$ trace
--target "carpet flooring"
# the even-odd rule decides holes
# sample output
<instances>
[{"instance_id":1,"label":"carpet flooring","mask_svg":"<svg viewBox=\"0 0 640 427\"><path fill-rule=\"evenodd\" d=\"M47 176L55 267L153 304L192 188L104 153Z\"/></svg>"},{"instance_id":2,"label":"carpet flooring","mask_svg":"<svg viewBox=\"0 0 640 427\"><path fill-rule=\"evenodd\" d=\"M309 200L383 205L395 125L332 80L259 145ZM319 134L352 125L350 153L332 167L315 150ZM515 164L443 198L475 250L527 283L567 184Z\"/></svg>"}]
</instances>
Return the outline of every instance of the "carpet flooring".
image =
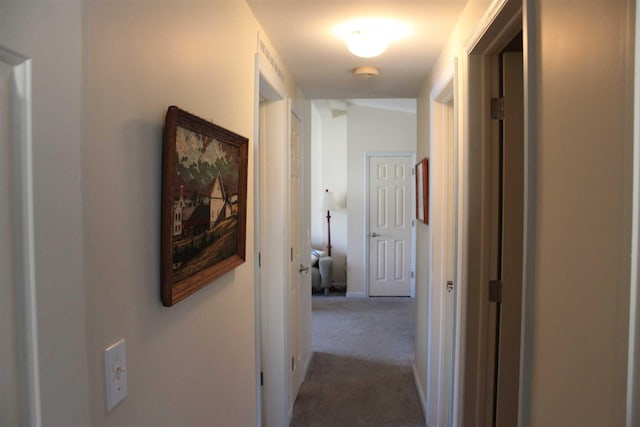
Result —
<instances>
[{"instance_id":1,"label":"carpet flooring","mask_svg":"<svg viewBox=\"0 0 640 427\"><path fill-rule=\"evenodd\" d=\"M307 374L294 406L291 427L422 427L426 425L413 378L412 365L414 354L414 301L408 298L356 298L313 296L313 354Z\"/></svg>"}]
</instances>

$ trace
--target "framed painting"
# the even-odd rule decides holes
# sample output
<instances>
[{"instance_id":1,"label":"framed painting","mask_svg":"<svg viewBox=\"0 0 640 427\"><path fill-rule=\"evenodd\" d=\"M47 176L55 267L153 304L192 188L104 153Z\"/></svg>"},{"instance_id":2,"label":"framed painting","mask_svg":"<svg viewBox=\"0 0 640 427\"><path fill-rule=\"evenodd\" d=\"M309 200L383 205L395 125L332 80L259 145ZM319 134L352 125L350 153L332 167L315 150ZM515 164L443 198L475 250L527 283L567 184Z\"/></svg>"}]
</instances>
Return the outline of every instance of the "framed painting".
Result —
<instances>
[{"instance_id":1,"label":"framed painting","mask_svg":"<svg viewBox=\"0 0 640 427\"><path fill-rule=\"evenodd\" d=\"M171 105L166 114L164 130L162 172L161 259L161 298L165 306L173 305L245 262L246 242L247 174L248 139Z\"/></svg>"},{"instance_id":2,"label":"framed painting","mask_svg":"<svg viewBox=\"0 0 640 427\"><path fill-rule=\"evenodd\" d=\"M415 166L416 187L416 216L417 220L425 224L429 224L429 162L428 158L424 158Z\"/></svg>"}]
</instances>

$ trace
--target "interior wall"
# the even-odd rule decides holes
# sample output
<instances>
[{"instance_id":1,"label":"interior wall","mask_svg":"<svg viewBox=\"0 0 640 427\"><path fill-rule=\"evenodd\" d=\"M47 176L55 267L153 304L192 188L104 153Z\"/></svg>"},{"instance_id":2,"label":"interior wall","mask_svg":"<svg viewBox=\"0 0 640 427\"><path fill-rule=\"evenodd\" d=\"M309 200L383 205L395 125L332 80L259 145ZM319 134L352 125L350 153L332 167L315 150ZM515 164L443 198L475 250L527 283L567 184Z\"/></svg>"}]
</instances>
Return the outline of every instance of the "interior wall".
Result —
<instances>
[{"instance_id":1,"label":"interior wall","mask_svg":"<svg viewBox=\"0 0 640 427\"><path fill-rule=\"evenodd\" d=\"M366 222L365 217L366 208L365 167L366 156L367 152L415 152L417 135L416 128L416 114L406 112L386 110L356 105L348 105L347 146L347 179L348 183L347 192L348 233L347 268L347 296L366 296L365 282L366 278L365 241Z\"/></svg>"},{"instance_id":2,"label":"interior wall","mask_svg":"<svg viewBox=\"0 0 640 427\"><path fill-rule=\"evenodd\" d=\"M633 1L587 1L576 8L574 1L538 0L528 3L532 33L530 57L535 58L531 107L537 134L531 143L529 164L534 168L535 205L527 213L533 216L533 234L530 245L533 261L528 279L527 307L530 322L526 331L525 351L530 357L524 382L524 423L533 426L580 426L624 425L629 307L629 264L631 224L633 61Z\"/></svg>"},{"instance_id":3,"label":"interior wall","mask_svg":"<svg viewBox=\"0 0 640 427\"><path fill-rule=\"evenodd\" d=\"M428 280L430 268L429 262L430 246L430 226L418 222L416 226L416 263L415 286L416 321L414 373L422 404L426 415L427 377L427 368L429 296ZM430 132L431 124L429 119L431 107L428 88L423 87L417 99L417 161L427 157L430 149Z\"/></svg>"},{"instance_id":4,"label":"interior wall","mask_svg":"<svg viewBox=\"0 0 640 427\"><path fill-rule=\"evenodd\" d=\"M324 190L322 180L323 158L322 118L317 106L317 102L311 102L312 113L311 114L311 153L310 168L311 172L310 181L309 203L311 223L311 246L315 248L322 248L324 231L323 226L323 217L319 203L321 196L320 192Z\"/></svg>"},{"instance_id":5,"label":"interior wall","mask_svg":"<svg viewBox=\"0 0 640 427\"><path fill-rule=\"evenodd\" d=\"M84 240L89 334L90 403L92 426L131 425L256 425L254 282L253 238L247 238L246 263L171 308L162 307L159 298L159 245L162 127L167 106L175 105L251 139L254 134L254 67L258 26L246 3L216 0L207 2L156 1L151 8L147 2L91 2L88 7L88 100L87 135L83 149ZM102 362L104 348L121 337L127 340L128 397L111 412L106 413ZM247 209L247 236L254 236L253 182L253 144L250 140Z\"/></svg>"},{"instance_id":6,"label":"interior wall","mask_svg":"<svg viewBox=\"0 0 640 427\"><path fill-rule=\"evenodd\" d=\"M31 59L31 133L33 144L33 175L35 220L35 269L38 339L40 410L38 414L42 426L90 425L86 349L85 293L83 271L82 214L81 147L83 140L83 6L81 2L30 2L2 0L0 4L0 45Z\"/></svg>"}]
</instances>

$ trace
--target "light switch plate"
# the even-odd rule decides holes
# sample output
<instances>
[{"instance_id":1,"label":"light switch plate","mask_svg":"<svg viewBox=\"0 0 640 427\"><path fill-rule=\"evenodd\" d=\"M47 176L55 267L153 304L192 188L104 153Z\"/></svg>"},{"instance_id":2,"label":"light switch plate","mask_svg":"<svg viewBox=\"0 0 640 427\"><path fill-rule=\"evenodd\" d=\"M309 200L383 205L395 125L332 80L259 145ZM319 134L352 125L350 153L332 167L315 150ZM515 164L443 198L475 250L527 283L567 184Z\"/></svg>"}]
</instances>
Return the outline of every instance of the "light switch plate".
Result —
<instances>
[{"instance_id":1,"label":"light switch plate","mask_svg":"<svg viewBox=\"0 0 640 427\"><path fill-rule=\"evenodd\" d=\"M126 352L125 339L121 340L106 348L104 356L105 362L105 375L107 406L107 411L109 411L119 403L127 394L127 381L126 358Z\"/></svg>"}]
</instances>

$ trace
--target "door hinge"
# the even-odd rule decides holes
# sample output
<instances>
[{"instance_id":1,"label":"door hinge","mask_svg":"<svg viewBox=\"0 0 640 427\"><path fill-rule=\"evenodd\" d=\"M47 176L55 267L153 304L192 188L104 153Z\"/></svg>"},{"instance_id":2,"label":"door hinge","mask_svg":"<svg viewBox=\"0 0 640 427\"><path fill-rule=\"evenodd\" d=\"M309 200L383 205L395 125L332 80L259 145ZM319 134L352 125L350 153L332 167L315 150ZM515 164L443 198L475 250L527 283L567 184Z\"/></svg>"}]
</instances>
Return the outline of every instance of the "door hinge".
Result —
<instances>
[{"instance_id":1,"label":"door hinge","mask_svg":"<svg viewBox=\"0 0 640 427\"><path fill-rule=\"evenodd\" d=\"M264 386L264 376L263 372L260 372L260 386Z\"/></svg>"},{"instance_id":2,"label":"door hinge","mask_svg":"<svg viewBox=\"0 0 640 427\"><path fill-rule=\"evenodd\" d=\"M410 276L412 278L414 278L415 274L413 271L411 271Z\"/></svg>"},{"instance_id":3,"label":"door hinge","mask_svg":"<svg viewBox=\"0 0 640 427\"><path fill-rule=\"evenodd\" d=\"M261 268L261 254L259 251L258 256L258 268Z\"/></svg>"},{"instance_id":4,"label":"door hinge","mask_svg":"<svg viewBox=\"0 0 640 427\"><path fill-rule=\"evenodd\" d=\"M414 176L415 174L415 169L413 166L411 169L411 175Z\"/></svg>"},{"instance_id":5,"label":"door hinge","mask_svg":"<svg viewBox=\"0 0 640 427\"><path fill-rule=\"evenodd\" d=\"M412 227L415 227L415 219L412 219L411 224Z\"/></svg>"},{"instance_id":6,"label":"door hinge","mask_svg":"<svg viewBox=\"0 0 640 427\"><path fill-rule=\"evenodd\" d=\"M492 302L501 303L502 298L502 281L500 280L490 280L489 283L489 301Z\"/></svg>"},{"instance_id":7,"label":"door hinge","mask_svg":"<svg viewBox=\"0 0 640 427\"><path fill-rule=\"evenodd\" d=\"M290 249L290 261L293 262L294 256L294 252L293 254L294 250L292 246Z\"/></svg>"},{"instance_id":8,"label":"door hinge","mask_svg":"<svg viewBox=\"0 0 640 427\"><path fill-rule=\"evenodd\" d=\"M292 355L291 360L291 370L294 371L295 371L295 359Z\"/></svg>"},{"instance_id":9,"label":"door hinge","mask_svg":"<svg viewBox=\"0 0 640 427\"><path fill-rule=\"evenodd\" d=\"M492 120L504 120L504 97L499 97L497 98L491 98L490 113Z\"/></svg>"}]
</instances>

